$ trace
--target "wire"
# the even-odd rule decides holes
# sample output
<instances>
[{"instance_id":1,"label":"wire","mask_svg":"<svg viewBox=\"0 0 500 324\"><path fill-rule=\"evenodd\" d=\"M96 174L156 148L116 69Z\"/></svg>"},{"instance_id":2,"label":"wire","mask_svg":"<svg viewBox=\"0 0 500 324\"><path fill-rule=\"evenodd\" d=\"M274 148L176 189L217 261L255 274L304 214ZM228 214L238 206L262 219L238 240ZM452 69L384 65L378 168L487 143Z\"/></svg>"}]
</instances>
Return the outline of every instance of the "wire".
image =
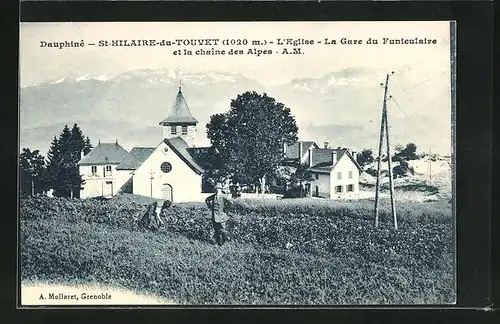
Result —
<instances>
[{"instance_id":1,"label":"wire","mask_svg":"<svg viewBox=\"0 0 500 324\"><path fill-rule=\"evenodd\" d=\"M402 74L406 72L406 68L408 68L413 67L422 63L427 62L429 61L429 57L424 58L426 59L422 59L413 63L402 65L404 66L402 66L398 68L403 70L402 71L393 73L393 76L397 76ZM450 43L450 39L449 39L444 42L440 43L440 45L436 46L439 48L449 44Z\"/></svg>"},{"instance_id":2,"label":"wire","mask_svg":"<svg viewBox=\"0 0 500 324\"><path fill-rule=\"evenodd\" d=\"M408 90L412 90L430 81L434 80L444 74L450 72L448 71L443 71L436 76L432 78L428 78L425 80L416 84L411 87L407 88L404 88L398 80L399 83L402 87L404 92L407 92Z\"/></svg>"}]
</instances>

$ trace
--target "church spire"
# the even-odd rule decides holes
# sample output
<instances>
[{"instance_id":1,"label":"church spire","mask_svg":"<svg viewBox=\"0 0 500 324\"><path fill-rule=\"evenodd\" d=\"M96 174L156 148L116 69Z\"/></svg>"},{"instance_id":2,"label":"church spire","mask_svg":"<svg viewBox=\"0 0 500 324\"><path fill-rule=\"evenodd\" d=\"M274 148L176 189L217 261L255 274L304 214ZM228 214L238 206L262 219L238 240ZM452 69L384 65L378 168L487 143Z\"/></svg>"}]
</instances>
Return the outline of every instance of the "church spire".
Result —
<instances>
[{"instance_id":1,"label":"church spire","mask_svg":"<svg viewBox=\"0 0 500 324\"><path fill-rule=\"evenodd\" d=\"M179 80L178 92L166 118L159 123L163 128L163 138L168 139L178 137L182 138L191 148L195 142L198 121L193 117L182 92L182 81Z\"/></svg>"},{"instance_id":2,"label":"church spire","mask_svg":"<svg viewBox=\"0 0 500 324\"><path fill-rule=\"evenodd\" d=\"M164 126L179 125L181 124L186 125L196 125L198 122L192 115L190 110L183 95L182 90L182 80L179 83L179 90L177 94L173 104L168 115L165 119L160 122L160 125Z\"/></svg>"}]
</instances>

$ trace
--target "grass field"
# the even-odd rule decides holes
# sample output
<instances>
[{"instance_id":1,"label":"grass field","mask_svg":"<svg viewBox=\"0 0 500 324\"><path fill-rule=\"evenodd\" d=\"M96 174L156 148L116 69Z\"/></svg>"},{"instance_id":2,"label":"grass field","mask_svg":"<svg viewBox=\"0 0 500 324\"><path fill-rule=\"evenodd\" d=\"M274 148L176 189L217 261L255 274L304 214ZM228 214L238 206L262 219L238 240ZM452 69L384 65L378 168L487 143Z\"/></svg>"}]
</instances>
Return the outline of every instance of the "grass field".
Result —
<instances>
[{"instance_id":1,"label":"grass field","mask_svg":"<svg viewBox=\"0 0 500 324\"><path fill-rule=\"evenodd\" d=\"M380 227L373 228L373 204L367 201L339 202L324 200L237 200L230 206L228 227L233 241L221 247L210 245L210 215L203 204L174 204L168 211L165 226L156 233L140 230L136 221L144 212L149 199L130 196L120 196L108 201L77 200L41 197L21 199L21 276L23 281L38 282L103 284L158 296L182 304L236 304L259 305L282 304L298 305L387 304L432 304L453 303L455 299L453 225L451 207L446 203L408 203L399 207L400 227L396 232L391 226L387 201L382 203Z\"/></svg>"}]
</instances>

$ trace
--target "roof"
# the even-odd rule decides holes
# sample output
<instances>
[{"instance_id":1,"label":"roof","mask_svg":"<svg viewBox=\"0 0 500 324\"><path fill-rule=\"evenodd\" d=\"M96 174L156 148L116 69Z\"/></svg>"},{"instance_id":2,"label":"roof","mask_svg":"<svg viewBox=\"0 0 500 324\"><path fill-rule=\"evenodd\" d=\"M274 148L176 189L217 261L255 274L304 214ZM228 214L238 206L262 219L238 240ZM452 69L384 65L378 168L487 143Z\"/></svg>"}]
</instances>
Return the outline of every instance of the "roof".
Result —
<instances>
[{"instance_id":1,"label":"roof","mask_svg":"<svg viewBox=\"0 0 500 324\"><path fill-rule=\"evenodd\" d=\"M200 160L200 156L198 156L196 160L190 152L196 152L196 150L194 151L188 145L181 137L173 137L175 138L166 139L162 140L196 173L201 174L205 172L205 169L199 164L203 164Z\"/></svg>"},{"instance_id":2,"label":"roof","mask_svg":"<svg viewBox=\"0 0 500 324\"><path fill-rule=\"evenodd\" d=\"M206 170L213 167L220 167L222 162L219 157L214 148L210 147L200 147L196 148L187 148L188 153L189 153L199 166Z\"/></svg>"},{"instance_id":3,"label":"roof","mask_svg":"<svg viewBox=\"0 0 500 324\"><path fill-rule=\"evenodd\" d=\"M117 164L121 163L128 153L125 149L117 143L100 143L95 147L82 159L78 163L78 165L85 165L108 164Z\"/></svg>"},{"instance_id":4,"label":"roof","mask_svg":"<svg viewBox=\"0 0 500 324\"><path fill-rule=\"evenodd\" d=\"M320 149L315 149L313 150L312 159L312 163L313 167L330 166L331 168L333 162L332 157L332 153L336 151L338 155L337 156L337 161L339 161L341 157L345 154L346 150L346 149L342 148L338 149L332 149L318 148Z\"/></svg>"},{"instance_id":5,"label":"roof","mask_svg":"<svg viewBox=\"0 0 500 324\"><path fill-rule=\"evenodd\" d=\"M161 121L159 124L165 126L179 124L197 124L198 122L192 115L185 100L180 87L176 97L168 116L168 117Z\"/></svg>"},{"instance_id":6,"label":"roof","mask_svg":"<svg viewBox=\"0 0 500 324\"><path fill-rule=\"evenodd\" d=\"M317 147L317 145L312 141L298 141L293 144L289 145L286 146L286 152L285 150L286 158L289 159L299 159L300 142L301 144L302 142L302 154L303 154L312 147Z\"/></svg>"},{"instance_id":7,"label":"roof","mask_svg":"<svg viewBox=\"0 0 500 324\"><path fill-rule=\"evenodd\" d=\"M134 147L128 154L124 159L116 168L118 170L135 170L154 152L155 148L147 147Z\"/></svg>"},{"instance_id":8,"label":"roof","mask_svg":"<svg viewBox=\"0 0 500 324\"><path fill-rule=\"evenodd\" d=\"M314 171L325 172L330 172L335 166L333 164L332 153L336 151L338 155L337 158L337 162L346 154L361 172L362 168L361 167L354 158L349 150L345 148L331 149L319 148L315 148L312 152L312 165L311 169Z\"/></svg>"}]
</instances>

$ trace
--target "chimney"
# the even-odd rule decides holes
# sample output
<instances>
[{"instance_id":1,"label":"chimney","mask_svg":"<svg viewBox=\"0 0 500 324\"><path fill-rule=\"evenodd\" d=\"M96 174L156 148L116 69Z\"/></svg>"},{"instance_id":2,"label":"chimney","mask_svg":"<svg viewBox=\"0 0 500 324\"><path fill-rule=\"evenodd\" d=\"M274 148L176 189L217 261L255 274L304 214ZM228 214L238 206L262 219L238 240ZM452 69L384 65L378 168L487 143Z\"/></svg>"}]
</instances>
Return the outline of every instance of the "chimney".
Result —
<instances>
[{"instance_id":1,"label":"chimney","mask_svg":"<svg viewBox=\"0 0 500 324\"><path fill-rule=\"evenodd\" d=\"M324 148L327 149L329 148L329 143L328 142L324 142Z\"/></svg>"},{"instance_id":2,"label":"chimney","mask_svg":"<svg viewBox=\"0 0 500 324\"><path fill-rule=\"evenodd\" d=\"M338 150L333 150L332 153L332 166L334 166L337 162L338 154Z\"/></svg>"},{"instance_id":3,"label":"chimney","mask_svg":"<svg viewBox=\"0 0 500 324\"><path fill-rule=\"evenodd\" d=\"M83 150L81 152L81 161L85 156L85 154Z\"/></svg>"},{"instance_id":4,"label":"chimney","mask_svg":"<svg viewBox=\"0 0 500 324\"><path fill-rule=\"evenodd\" d=\"M313 162L312 161L313 148L311 147L309 150L309 167L312 167Z\"/></svg>"},{"instance_id":5,"label":"chimney","mask_svg":"<svg viewBox=\"0 0 500 324\"><path fill-rule=\"evenodd\" d=\"M351 149L351 154L354 160L357 162L357 152L352 150Z\"/></svg>"},{"instance_id":6,"label":"chimney","mask_svg":"<svg viewBox=\"0 0 500 324\"><path fill-rule=\"evenodd\" d=\"M299 142L299 162L303 161L302 160L303 152L303 143L301 142Z\"/></svg>"},{"instance_id":7,"label":"chimney","mask_svg":"<svg viewBox=\"0 0 500 324\"><path fill-rule=\"evenodd\" d=\"M115 144L118 145L118 140L116 138Z\"/></svg>"},{"instance_id":8,"label":"chimney","mask_svg":"<svg viewBox=\"0 0 500 324\"><path fill-rule=\"evenodd\" d=\"M286 157L286 153L287 145L285 141L283 144L283 153Z\"/></svg>"}]
</instances>

